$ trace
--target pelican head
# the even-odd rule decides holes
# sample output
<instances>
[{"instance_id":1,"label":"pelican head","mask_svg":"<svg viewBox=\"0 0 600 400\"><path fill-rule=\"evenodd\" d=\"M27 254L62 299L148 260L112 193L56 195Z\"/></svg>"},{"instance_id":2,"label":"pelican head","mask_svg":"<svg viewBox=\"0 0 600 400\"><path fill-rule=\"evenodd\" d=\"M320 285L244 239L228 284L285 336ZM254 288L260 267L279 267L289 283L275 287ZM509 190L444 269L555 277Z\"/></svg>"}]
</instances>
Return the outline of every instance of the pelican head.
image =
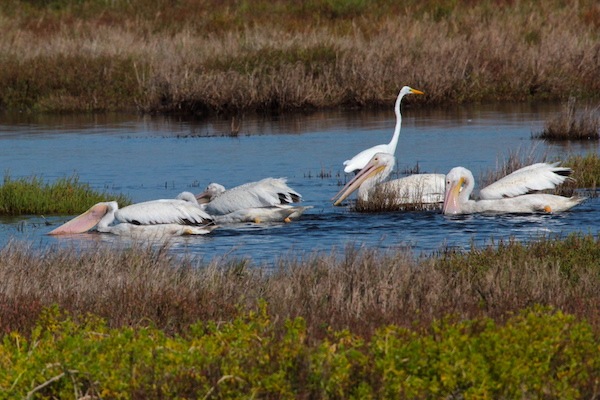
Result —
<instances>
[{"instance_id":1,"label":"pelican head","mask_svg":"<svg viewBox=\"0 0 600 400\"><path fill-rule=\"evenodd\" d=\"M331 199L335 200L334 205L337 206L341 204L351 193L360 188L359 193L367 193L372 187L386 179L392 170L395 164L395 160L394 155L387 153L376 153L371 159L369 163L350 181Z\"/></svg>"},{"instance_id":2,"label":"pelican head","mask_svg":"<svg viewBox=\"0 0 600 400\"><path fill-rule=\"evenodd\" d=\"M188 202L192 204L198 204L198 201L193 193L186 191L179 193L176 197L177 200L182 200Z\"/></svg>"},{"instance_id":3,"label":"pelican head","mask_svg":"<svg viewBox=\"0 0 600 400\"><path fill-rule=\"evenodd\" d=\"M118 205L116 201L112 201L108 202L104 202L98 203L91 207L84 213L76 217L48 233L50 235L74 234L87 232L99 223L108 212L113 212L118 209Z\"/></svg>"},{"instance_id":4,"label":"pelican head","mask_svg":"<svg viewBox=\"0 0 600 400\"><path fill-rule=\"evenodd\" d=\"M444 202L442 210L442 214L461 214L462 205L468 201L474 186L474 179L472 173L467 169L463 167L453 167L446 176Z\"/></svg>"},{"instance_id":5,"label":"pelican head","mask_svg":"<svg viewBox=\"0 0 600 400\"><path fill-rule=\"evenodd\" d=\"M206 187L205 191L195 196L199 204L204 204L209 202L219 195L225 192L226 190L224 186L217 183L211 183Z\"/></svg>"}]
</instances>

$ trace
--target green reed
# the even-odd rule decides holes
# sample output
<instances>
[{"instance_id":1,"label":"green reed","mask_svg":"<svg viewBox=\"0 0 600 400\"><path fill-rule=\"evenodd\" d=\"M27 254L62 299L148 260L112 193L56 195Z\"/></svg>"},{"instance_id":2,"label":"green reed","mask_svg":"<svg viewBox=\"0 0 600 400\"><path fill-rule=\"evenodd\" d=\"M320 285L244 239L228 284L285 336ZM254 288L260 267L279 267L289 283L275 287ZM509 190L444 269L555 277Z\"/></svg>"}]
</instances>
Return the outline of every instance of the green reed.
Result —
<instances>
[{"instance_id":1,"label":"green reed","mask_svg":"<svg viewBox=\"0 0 600 400\"><path fill-rule=\"evenodd\" d=\"M47 182L40 176L35 176L24 178L12 179L9 174L5 174L3 183L0 187L0 215L23 215L32 214L55 215L59 214L66 215L82 213L92 205L102 201L115 200L124 205L132 203L128 197L120 194L114 195L92 189L88 184L80 182L79 178L76 174L70 177L60 178L51 183Z\"/></svg>"}]
</instances>

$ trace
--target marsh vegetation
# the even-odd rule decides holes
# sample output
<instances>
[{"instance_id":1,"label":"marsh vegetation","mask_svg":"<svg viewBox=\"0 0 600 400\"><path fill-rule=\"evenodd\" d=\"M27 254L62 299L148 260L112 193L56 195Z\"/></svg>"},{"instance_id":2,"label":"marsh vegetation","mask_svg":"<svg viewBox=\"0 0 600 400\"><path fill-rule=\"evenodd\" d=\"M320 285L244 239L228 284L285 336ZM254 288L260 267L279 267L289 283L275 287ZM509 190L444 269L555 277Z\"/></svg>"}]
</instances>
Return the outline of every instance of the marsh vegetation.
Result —
<instances>
[{"instance_id":1,"label":"marsh vegetation","mask_svg":"<svg viewBox=\"0 0 600 400\"><path fill-rule=\"evenodd\" d=\"M538 134L533 135L533 137L552 141L581 140L598 140L600 137L600 106L594 107L586 107L582 110L576 109L576 99L572 96L563 106L562 111L553 118L546 122L544 129Z\"/></svg>"},{"instance_id":2,"label":"marsh vegetation","mask_svg":"<svg viewBox=\"0 0 600 400\"><path fill-rule=\"evenodd\" d=\"M402 85L408 84L426 91L426 96L412 101L432 104L506 100L515 101L596 97L600 93L597 56L600 49L597 33L600 23L600 10L596 1L582 0L571 3L555 0L540 3L535 1L394 1L313 0L308 2L264 1L248 2L200 0L182 2L138 0L109 2L56 0L40 2L13 0L0 4L0 23L3 33L0 44L0 109L39 111L92 111L133 109L148 113L180 113L202 115L215 112L228 113L348 106L388 106Z\"/></svg>"},{"instance_id":3,"label":"marsh vegetation","mask_svg":"<svg viewBox=\"0 0 600 400\"><path fill-rule=\"evenodd\" d=\"M110 327L143 326L149 322L168 333L183 333L194 321L229 320L241 310L256 310L261 301L267 301L269 312L281 319L300 317L305 319L311 340L319 340L330 329L348 329L367 338L382 324L393 324L407 328L426 327L436 320L451 315L461 318L489 317L501 321L526 306L536 304L555 307L589 321L597 331L600 327L600 320L596 310L600 300L599 259L600 246L597 238L589 235L572 235L563 240L545 238L526 244L515 241L497 243L465 253L448 250L426 257L415 257L409 250L385 251L350 246L343 253L307 254L301 259L283 259L271 265L257 265L247 259L218 259L206 261L172 255L166 247L138 246L120 250L100 245L95 250L53 249L38 250L12 241L0 251L1 302L0 319L5 333L15 330L26 333L33 327L42 309L55 304L74 315L95 314L105 318Z\"/></svg>"},{"instance_id":4,"label":"marsh vegetation","mask_svg":"<svg viewBox=\"0 0 600 400\"><path fill-rule=\"evenodd\" d=\"M6 172L3 182L0 186L0 215L68 215L79 214L85 211L93 204L111 199L118 201L122 205L126 205L132 202L127 196L94 190L86 183L80 182L78 175L58 179L51 183L46 181L40 176L14 179Z\"/></svg>"},{"instance_id":5,"label":"marsh vegetation","mask_svg":"<svg viewBox=\"0 0 600 400\"><path fill-rule=\"evenodd\" d=\"M203 396L221 398L253 392L268 398L313 398L348 397L358 393L375 398L388 398L400 393L410 397L459 396L477 393L493 397L545 394L552 398L593 396L596 391L600 359L597 354L600 298L600 241L591 235L572 235L564 239L546 238L526 244L510 240L463 253L449 250L427 257L416 257L406 250L385 252L349 246L343 254L308 254L300 261L283 260L271 265L256 265L247 260L225 259L209 261L171 256L167 249L141 245L119 250L102 245L93 250L57 249L34 250L20 243L10 243L0 251L0 315L3 332L0 387L8 393L59 396L74 392L99 397L154 397L168 393L185 398Z\"/></svg>"}]
</instances>

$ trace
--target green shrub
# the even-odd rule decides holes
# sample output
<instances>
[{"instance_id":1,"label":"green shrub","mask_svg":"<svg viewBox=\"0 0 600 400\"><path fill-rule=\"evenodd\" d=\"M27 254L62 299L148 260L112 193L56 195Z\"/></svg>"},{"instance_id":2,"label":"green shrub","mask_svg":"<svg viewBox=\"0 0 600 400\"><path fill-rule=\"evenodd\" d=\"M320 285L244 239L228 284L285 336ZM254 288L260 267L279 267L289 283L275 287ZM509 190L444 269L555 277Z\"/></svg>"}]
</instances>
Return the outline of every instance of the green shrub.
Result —
<instances>
[{"instance_id":1,"label":"green shrub","mask_svg":"<svg viewBox=\"0 0 600 400\"><path fill-rule=\"evenodd\" d=\"M103 321L91 315L75 320L55 307L46 310L28 339L15 332L4 336L0 348L0 391L2 398L78 398L84 396L119 399L130 398L332 398L590 398L597 392L600 369L599 342L588 324L562 312L538 307L525 310L501 324L485 319L456 322L448 319L435 323L427 331L413 331L392 326L382 327L368 343L346 331L330 332L330 337L313 346L306 344L306 328L302 319L287 320L284 330L277 332L264 304L255 312L250 312L228 322L197 323L185 335L169 336L154 327L109 329Z\"/></svg>"},{"instance_id":2,"label":"green shrub","mask_svg":"<svg viewBox=\"0 0 600 400\"><path fill-rule=\"evenodd\" d=\"M487 319L454 323L443 321L433 325L430 334L419 334L395 327L384 328L374 338L371 345L376 368L375 374L381 376L384 397L427 398L453 398L459 395L463 398L574 398L585 397L586 392L595 390L598 383L594 377L600 372L600 357L596 356L598 343L588 325L558 311L534 307L512 318L502 327Z\"/></svg>"}]
</instances>

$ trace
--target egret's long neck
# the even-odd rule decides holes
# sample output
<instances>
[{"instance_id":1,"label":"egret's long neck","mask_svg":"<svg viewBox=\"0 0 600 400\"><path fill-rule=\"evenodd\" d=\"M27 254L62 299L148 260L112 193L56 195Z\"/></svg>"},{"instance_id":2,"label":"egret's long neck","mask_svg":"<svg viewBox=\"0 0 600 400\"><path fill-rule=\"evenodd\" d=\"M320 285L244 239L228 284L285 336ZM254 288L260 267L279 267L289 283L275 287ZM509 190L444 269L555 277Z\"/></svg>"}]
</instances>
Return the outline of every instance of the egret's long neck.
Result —
<instances>
[{"instance_id":1,"label":"egret's long neck","mask_svg":"<svg viewBox=\"0 0 600 400\"><path fill-rule=\"evenodd\" d=\"M404 95L402 94L398 96L395 104L395 108L396 122L395 129L391 140L389 144L391 150L391 154L395 154L395 151L399 140L400 130L401 130L402 118L400 108L401 102Z\"/></svg>"}]
</instances>

